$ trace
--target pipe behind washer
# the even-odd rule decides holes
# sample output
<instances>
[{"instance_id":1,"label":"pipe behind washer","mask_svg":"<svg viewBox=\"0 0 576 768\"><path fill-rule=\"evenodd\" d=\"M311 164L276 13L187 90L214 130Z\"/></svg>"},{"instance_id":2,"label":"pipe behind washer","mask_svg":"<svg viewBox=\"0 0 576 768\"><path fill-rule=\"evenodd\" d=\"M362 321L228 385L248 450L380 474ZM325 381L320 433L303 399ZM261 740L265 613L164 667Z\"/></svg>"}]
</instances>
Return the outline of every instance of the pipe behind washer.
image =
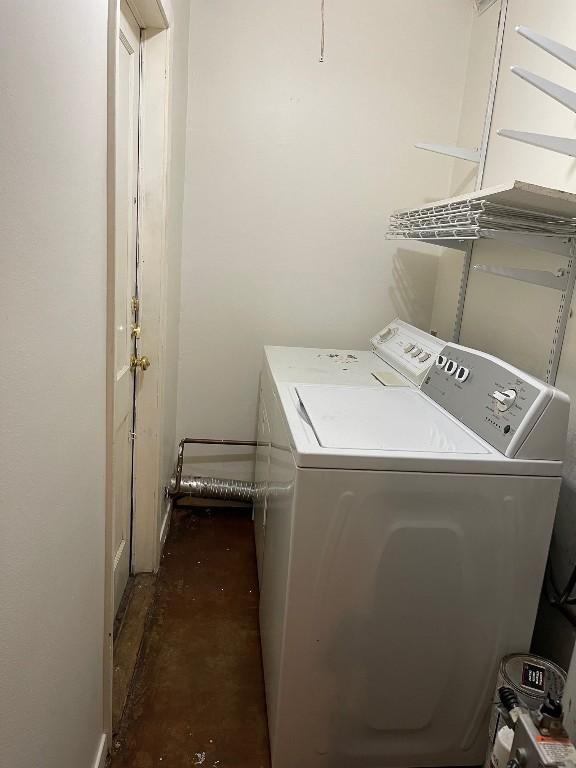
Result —
<instances>
[{"instance_id":1,"label":"pipe behind washer","mask_svg":"<svg viewBox=\"0 0 576 768\"><path fill-rule=\"evenodd\" d=\"M184 452L185 444L192 444L257 447L257 443L253 441L247 441L201 438L185 438L180 441L178 452L176 471L166 489L166 495L173 498L185 496L208 499L252 503L256 500L256 483L249 481L196 476L182 476Z\"/></svg>"}]
</instances>

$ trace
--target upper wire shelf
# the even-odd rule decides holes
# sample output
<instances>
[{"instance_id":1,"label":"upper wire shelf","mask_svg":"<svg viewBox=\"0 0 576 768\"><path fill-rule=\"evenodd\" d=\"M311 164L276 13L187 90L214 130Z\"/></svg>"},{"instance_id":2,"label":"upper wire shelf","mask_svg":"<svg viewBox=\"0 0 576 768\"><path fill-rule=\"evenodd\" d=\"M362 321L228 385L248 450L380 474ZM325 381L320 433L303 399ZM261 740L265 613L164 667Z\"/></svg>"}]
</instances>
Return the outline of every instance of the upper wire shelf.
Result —
<instances>
[{"instance_id":1,"label":"upper wire shelf","mask_svg":"<svg viewBox=\"0 0 576 768\"><path fill-rule=\"evenodd\" d=\"M446 247L465 249L470 241L482 239L500 239L521 244L525 247L569 256L572 238L576 237L576 195L562 191L516 181L510 185L504 185L410 209L396 211L391 216L387 238L397 240L420 240Z\"/></svg>"}]
</instances>

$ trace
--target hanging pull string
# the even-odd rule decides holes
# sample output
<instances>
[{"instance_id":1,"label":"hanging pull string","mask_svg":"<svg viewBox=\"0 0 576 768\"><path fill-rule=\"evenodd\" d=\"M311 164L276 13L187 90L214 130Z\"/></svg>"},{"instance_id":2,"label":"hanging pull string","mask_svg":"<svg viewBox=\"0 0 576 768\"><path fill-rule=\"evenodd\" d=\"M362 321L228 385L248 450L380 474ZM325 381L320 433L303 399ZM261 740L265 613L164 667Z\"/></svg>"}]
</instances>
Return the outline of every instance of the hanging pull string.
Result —
<instances>
[{"instance_id":1,"label":"hanging pull string","mask_svg":"<svg viewBox=\"0 0 576 768\"><path fill-rule=\"evenodd\" d=\"M325 38L325 0L321 0L321 30L320 53L320 57L319 61L321 64L324 60Z\"/></svg>"}]
</instances>

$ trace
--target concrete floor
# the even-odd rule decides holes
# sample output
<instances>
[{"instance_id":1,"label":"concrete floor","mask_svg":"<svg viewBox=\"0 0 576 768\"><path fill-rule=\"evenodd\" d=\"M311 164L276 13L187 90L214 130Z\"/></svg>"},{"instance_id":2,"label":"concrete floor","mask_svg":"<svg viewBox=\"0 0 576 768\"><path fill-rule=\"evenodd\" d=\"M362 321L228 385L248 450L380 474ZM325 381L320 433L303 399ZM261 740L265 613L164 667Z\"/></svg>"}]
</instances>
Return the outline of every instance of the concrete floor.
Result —
<instances>
[{"instance_id":1,"label":"concrete floor","mask_svg":"<svg viewBox=\"0 0 576 768\"><path fill-rule=\"evenodd\" d=\"M196 513L192 510L175 510L157 581L156 593L132 686L119 730L114 741L113 768L189 768L197 764L209 768L269 768L266 714L258 626L258 594L252 522L244 512Z\"/></svg>"},{"instance_id":2,"label":"concrete floor","mask_svg":"<svg viewBox=\"0 0 576 768\"><path fill-rule=\"evenodd\" d=\"M140 654L141 647L145 634L145 630L156 592L156 576L152 574L140 574L130 578L116 618L114 632L113 700L112 705L112 722L114 734L118 731Z\"/></svg>"}]
</instances>

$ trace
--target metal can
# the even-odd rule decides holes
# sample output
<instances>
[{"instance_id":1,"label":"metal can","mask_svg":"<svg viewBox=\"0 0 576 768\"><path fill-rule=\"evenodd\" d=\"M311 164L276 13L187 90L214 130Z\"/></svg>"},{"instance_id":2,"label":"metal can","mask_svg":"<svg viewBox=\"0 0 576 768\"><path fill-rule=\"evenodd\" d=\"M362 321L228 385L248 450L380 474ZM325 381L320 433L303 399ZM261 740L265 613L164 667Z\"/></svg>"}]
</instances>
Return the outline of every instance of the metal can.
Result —
<instances>
[{"instance_id":1,"label":"metal can","mask_svg":"<svg viewBox=\"0 0 576 768\"><path fill-rule=\"evenodd\" d=\"M566 672L556 664L541 657L529 654L513 654L505 656L502 660L499 668L489 727L489 743L485 766L490 766L490 759L497 733L505 724L503 720L499 704L498 690L503 686L511 688L522 702L530 709L538 709L545 700L548 693L554 698L561 699L566 681Z\"/></svg>"}]
</instances>

